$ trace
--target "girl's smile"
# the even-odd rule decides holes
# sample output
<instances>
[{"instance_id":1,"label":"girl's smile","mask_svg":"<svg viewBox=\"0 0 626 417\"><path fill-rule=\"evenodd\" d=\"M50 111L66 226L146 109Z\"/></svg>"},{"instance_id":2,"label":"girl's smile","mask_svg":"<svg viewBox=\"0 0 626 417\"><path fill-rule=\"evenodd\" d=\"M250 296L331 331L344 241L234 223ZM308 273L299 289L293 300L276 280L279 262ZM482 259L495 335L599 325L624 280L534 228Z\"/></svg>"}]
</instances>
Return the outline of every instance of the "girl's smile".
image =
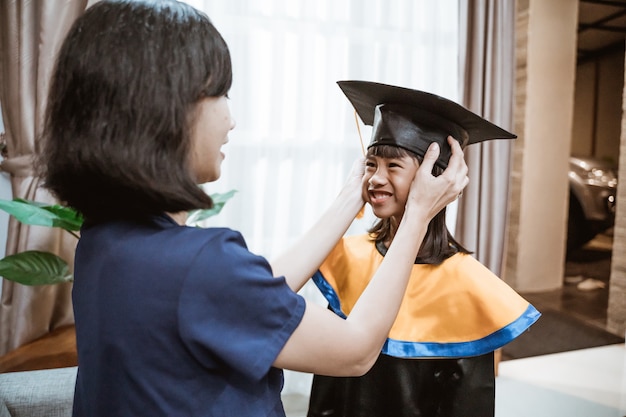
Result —
<instances>
[{"instance_id":1,"label":"girl's smile","mask_svg":"<svg viewBox=\"0 0 626 417\"><path fill-rule=\"evenodd\" d=\"M373 205L384 204L392 195L391 193L383 191L379 191L371 189L368 189L369 197L369 202Z\"/></svg>"},{"instance_id":2,"label":"girl's smile","mask_svg":"<svg viewBox=\"0 0 626 417\"><path fill-rule=\"evenodd\" d=\"M396 158L385 158L371 155L366 158L365 169L362 185L363 189L363 197L365 201L369 202L375 215L380 218L397 217L399 220L404 212L406 202L408 197L409 189L419 165L416 159L411 156L404 156Z\"/></svg>"}]
</instances>

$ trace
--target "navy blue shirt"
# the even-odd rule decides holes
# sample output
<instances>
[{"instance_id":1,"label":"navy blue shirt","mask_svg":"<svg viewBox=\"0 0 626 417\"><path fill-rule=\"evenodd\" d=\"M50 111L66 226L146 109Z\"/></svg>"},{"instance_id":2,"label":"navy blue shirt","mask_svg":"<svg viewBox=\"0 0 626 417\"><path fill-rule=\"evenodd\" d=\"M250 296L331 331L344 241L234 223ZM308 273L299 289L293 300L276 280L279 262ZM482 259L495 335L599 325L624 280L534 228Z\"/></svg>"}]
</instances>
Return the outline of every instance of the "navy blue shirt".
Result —
<instances>
[{"instance_id":1,"label":"navy blue shirt","mask_svg":"<svg viewBox=\"0 0 626 417\"><path fill-rule=\"evenodd\" d=\"M292 291L282 277L274 278L267 260L249 252L241 235L227 228L206 229L180 226L166 215L148 223L114 222L83 228L75 257L73 301L76 324L79 364L73 416L217 416L221 417L284 416L280 393L283 383L282 371L271 366L276 357L301 320L305 309L305 300Z\"/></svg>"}]
</instances>

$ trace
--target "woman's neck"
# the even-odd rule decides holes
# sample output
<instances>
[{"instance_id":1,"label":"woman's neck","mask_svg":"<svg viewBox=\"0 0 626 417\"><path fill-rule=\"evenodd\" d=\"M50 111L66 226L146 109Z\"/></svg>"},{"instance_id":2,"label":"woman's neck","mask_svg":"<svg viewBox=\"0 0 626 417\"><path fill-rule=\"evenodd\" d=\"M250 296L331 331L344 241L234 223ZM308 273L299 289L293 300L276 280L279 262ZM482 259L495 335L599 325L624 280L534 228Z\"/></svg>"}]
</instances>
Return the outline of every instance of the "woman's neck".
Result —
<instances>
[{"instance_id":1,"label":"woman's neck","mask_svg":"<svg viewBox=\"0 0 626 417\"><path fill-rule=\"evenodd\" d=\"M171 217L175 222L182 226L186 225L186 221L188 217L188 213L185 211L181 211L183 212L173 213L167 213L167 215Z\"/></svg>"}]
</instances>

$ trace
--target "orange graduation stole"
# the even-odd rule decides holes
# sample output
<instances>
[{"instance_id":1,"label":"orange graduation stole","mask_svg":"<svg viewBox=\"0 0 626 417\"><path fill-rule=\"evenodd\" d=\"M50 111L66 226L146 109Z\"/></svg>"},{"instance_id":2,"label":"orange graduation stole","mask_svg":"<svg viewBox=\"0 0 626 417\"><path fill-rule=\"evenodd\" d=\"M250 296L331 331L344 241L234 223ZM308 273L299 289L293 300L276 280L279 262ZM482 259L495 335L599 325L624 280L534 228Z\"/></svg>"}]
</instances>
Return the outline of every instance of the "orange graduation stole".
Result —
<instances>
[{"instance_id":1,"label":"orange graduation stole","mask_svg":"<svg viewBox=\"0 0 626 417\"><path fill-rule=\"evenodd\" d=\"M381 353L402 358L435 357L464 357L475 356L490 352L510 342L531 326L541 316L537 310L496 275L470 255L459 253L452 256L439 265L415 264L398 314ZM331 252L312 279L328 301L332 310L339 316L347 317L380 264L383 258L367 235L345 236Z\"/></svg>"}]
</instances>

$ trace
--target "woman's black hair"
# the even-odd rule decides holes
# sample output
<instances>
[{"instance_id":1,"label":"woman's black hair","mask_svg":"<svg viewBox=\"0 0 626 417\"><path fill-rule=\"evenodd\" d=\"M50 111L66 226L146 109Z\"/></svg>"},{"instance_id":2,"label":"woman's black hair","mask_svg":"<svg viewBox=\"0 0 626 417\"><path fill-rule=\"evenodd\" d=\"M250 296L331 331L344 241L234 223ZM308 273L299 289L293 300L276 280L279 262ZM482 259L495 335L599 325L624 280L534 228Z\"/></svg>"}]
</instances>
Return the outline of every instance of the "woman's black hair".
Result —
<instances>
[{"instance_id":1,"label":"woman's black hair","mask_svg":"<svg viewBox=\"0 0 626 417\"><path fill-rule=\"evenodd\" d=\"M446 224L446 209L445 207L436 215L435 215L428 225L427 231L417 256L416 263L433 264L440 264L446 259L458 252L469 254L471 252L458 243L449 231ZM387 218L379 219L368 231L372 239L378 243L388 241L393 239L398 226L395 219L391 217ZM368 148L368 156L374 156L384 158L401 158L406 156L410 156L416 159L421 164L423 158L414 153L399 147L386 145L379 145ZM433 175L440 175L443 171L443 169L435 165L433 169Z\"/></svg>"},{"instance_id":2,"label":"woman's black hair","mask_svg":"<svg viewBox=\"0 0 626 417\"><path fill-rule=\"evenodd\" d=\"M199 186L190 168L190 133L198 101L205 97L219 97L227 94L232 84L232 70L229 50L224 40L207 16L188 5L175 1L113 1L103 0L90 7L73 25L60 49L52 76L37 167L44 184L61 202L75 208L91 221L130 218L141 218L162 213L212 207L213 201Z\"/></svg>"}]
</instances>

